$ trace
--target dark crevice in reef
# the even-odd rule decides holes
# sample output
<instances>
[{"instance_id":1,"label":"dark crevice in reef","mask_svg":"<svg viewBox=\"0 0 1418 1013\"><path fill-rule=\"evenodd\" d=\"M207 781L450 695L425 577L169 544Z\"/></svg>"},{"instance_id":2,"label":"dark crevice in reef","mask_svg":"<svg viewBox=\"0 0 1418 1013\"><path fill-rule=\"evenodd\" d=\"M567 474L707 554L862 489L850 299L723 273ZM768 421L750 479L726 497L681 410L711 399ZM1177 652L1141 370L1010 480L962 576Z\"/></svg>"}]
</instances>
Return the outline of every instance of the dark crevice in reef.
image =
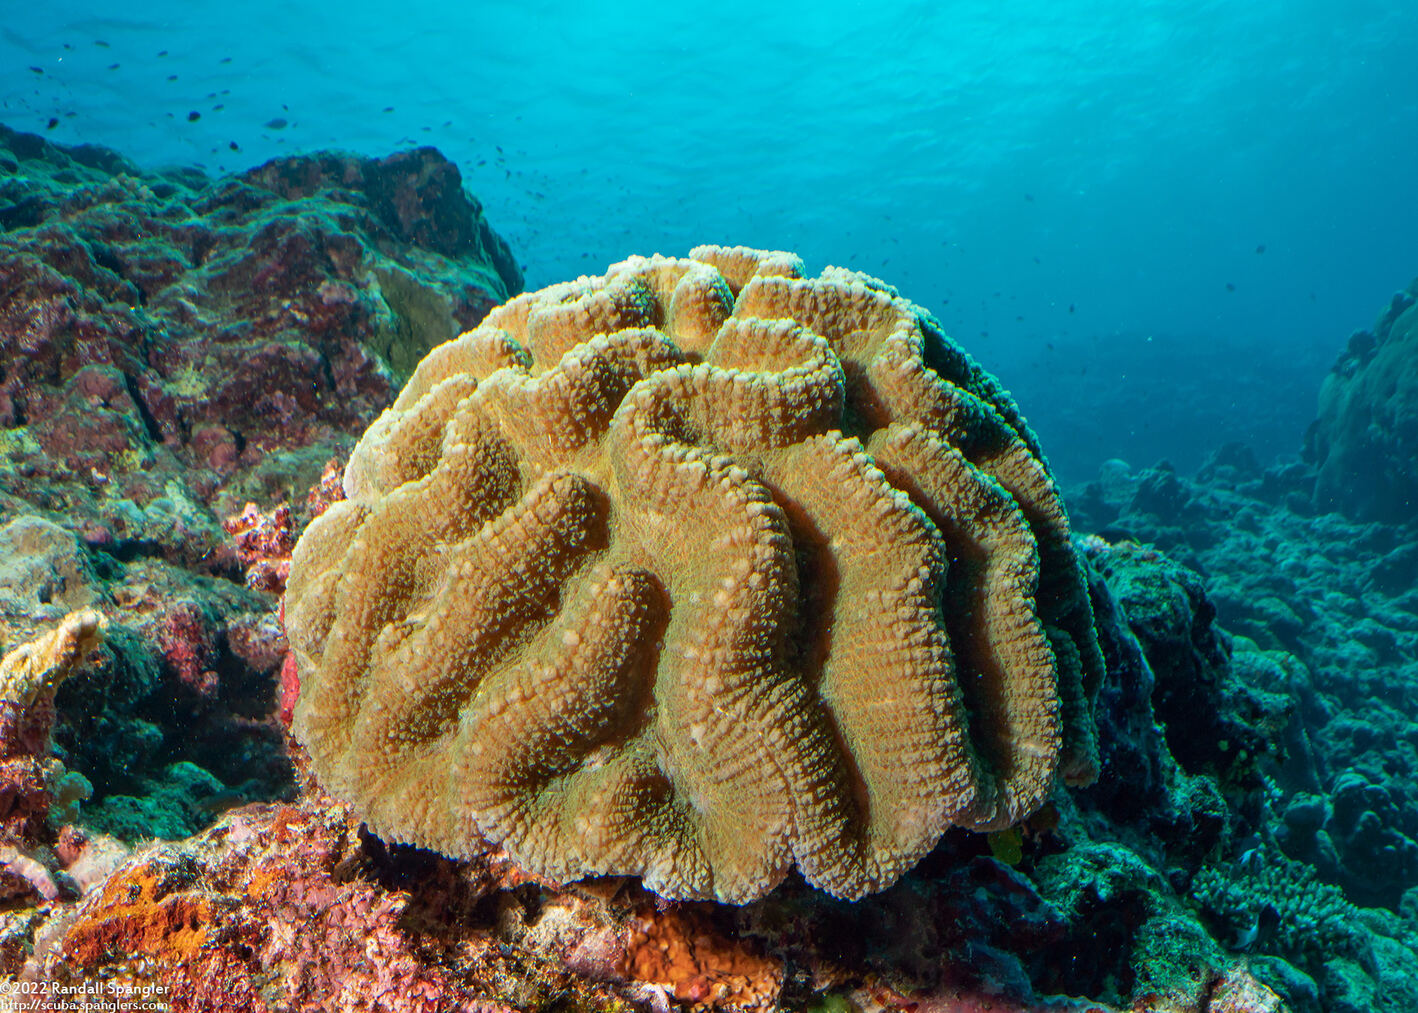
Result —
<instances>
[{"instance_id":1,"label":"dark crevice in reef","mask_svg":"<svg viewBox=\"0 0 1418 1013\"><path fill-rule=\"evenodd\" d=\"M161 445L163 441L161 429L157 421L149 410L146 404L136 378L131 373L125 372L122 375L126 387L138 414L149 437L155 444Z\"/></svg>"},{"instance_id":2,"label":"dark crevice in reef","mask_svg":"<svg viewBox=\"0 0 1418 1013\"><path fill-rule=\"evenodd\" d=\"M136 283L129 275L128 269L115 251L110 245L99 242L90 243L90 252L94 262L114 275L129 286L135 295L137 305L142 306L147 304L147 296L142 286Z\"/></svg>"}]
</instances>

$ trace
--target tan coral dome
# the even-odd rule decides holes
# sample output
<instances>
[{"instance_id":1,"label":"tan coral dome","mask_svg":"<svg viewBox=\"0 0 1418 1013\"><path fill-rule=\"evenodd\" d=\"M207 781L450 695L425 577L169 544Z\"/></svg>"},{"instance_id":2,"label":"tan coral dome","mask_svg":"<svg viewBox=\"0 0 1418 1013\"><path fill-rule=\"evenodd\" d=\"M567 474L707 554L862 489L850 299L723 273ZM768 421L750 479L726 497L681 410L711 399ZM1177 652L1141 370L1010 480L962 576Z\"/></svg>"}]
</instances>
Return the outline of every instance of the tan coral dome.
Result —
<instances>
[{"instance_id":1,"label":"tan coral dome","mask_svg":"<svg viewBox=\"0 0 1418 1013\"><path fill-rule=\"evenodd\" d=\"M933 318L880 281L835 267L807 280L792 254L701 246L686 259L632 258L607 272L514 298L472 331L432 351L354 451L345 476L347 497L315 521L295 549L285 615L302 685L294 726L326 788L350 801L381 835L458 855L490 838L528 869L553 879L635 873L662 896L745 902L765 894L795 865L811 884L851 899L885 888L923 857L951 824L989 830L1017 823L1043 802L1056 775L1086 782L1097 767L1091 702L1103 669L1085 586L1056 489L1034 439L1007 392L943 335Z\"/></svg>"}]
</instances>

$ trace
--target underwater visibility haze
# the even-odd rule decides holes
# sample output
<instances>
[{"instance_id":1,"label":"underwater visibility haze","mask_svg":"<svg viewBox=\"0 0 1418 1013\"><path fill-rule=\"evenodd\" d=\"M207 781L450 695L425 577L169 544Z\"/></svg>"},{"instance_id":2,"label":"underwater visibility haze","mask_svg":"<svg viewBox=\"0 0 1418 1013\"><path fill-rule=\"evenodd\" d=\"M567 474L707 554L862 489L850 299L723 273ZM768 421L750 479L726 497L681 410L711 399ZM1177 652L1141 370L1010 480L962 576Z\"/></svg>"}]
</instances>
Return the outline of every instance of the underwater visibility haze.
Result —
<instances>
[{"instance_id":1,"label":"underwater visibility haze","mask_svg":"<svg viewBox=\"0 0 1418 1013\"><path fill-rule=\"evenodd\" d=\"M50 1010L79 995L170 1011L723 1010L1308 1013L1418 1010L1418 62L1418 12L1401 0L744 3L134 3L0 1L0 1005L21 994Z\"/></svg>"}]
</instances>

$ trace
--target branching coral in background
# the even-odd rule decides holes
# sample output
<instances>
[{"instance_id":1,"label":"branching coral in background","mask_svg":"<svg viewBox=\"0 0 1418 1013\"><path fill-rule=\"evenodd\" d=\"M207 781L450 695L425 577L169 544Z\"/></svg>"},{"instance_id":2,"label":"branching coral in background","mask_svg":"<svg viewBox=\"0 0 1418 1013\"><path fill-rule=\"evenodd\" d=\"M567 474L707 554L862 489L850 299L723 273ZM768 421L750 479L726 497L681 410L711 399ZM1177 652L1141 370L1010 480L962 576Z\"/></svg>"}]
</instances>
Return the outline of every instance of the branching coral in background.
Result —
<instances>
[{"instance_id":1,"label":"branching coral in background","mask_svg":"<svg viewBox=\"0 0 1418 1013\"><path fill-rule=\"evenodd\" d=\"M1230 929L1233 943L1244 949L1271 950L1308 966L1316 966L1338 953L1353 952L1361 943L1354 926L1358 911L1337 887L1319 881L1313 868L1276 852L1256 852L1241 866L1235 869L1204 868L1194 878L1192 892L1202 908Z\"/></svg>"}]
</instances>

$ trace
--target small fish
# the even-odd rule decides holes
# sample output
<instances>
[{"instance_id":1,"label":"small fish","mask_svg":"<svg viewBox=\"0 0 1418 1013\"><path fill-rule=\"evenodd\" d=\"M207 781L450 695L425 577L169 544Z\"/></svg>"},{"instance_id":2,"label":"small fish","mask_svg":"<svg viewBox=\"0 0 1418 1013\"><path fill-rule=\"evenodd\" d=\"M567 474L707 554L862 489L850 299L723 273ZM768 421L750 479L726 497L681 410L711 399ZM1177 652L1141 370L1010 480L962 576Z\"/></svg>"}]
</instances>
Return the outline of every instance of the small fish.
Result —
<instances>
[{"instance_id":1,"label":"small fish","mask_svg":"<svg viewBox=\"0 0 1418 1013\"><path fill-rule=\"evenodd\" d=\"M228 64L232 62L232 57L225 57L218 62L224 64Z\"/></svg>"},{"instance_id":2,"label":"small fish","mask_svg":"<svg viewBox=\"0 0 1418 1013\"><path fill-rule=\"evenodd\" d=\"M58 125L60 120L56 117L51 117L48 121L46 128L48 130L54 130Z\"/></svg>"},{"instance_id":3,"label":"small fish","mask_svg":"<svg viewBox=\"0 0 1418 1013\"><path fill-rule=\"evenodd\" d=\"M110 71L116 70L120 68L120 63L113 63L106 68Z\"/></svg>"},{"instance_id":4,"label":"small fish","mask_svg":"<svg viewBox=\"0 0 1418 1013\"><path fill-rule=\"evenodd\" d=\"M1075 311L1075 305L1071 303L1068 308L1068 312L1072 315Z\"/></svg>"},{"instance_id":5,"label":"small fish","mask_svg":"<svg viewBox=\"0 0 1418 1013\"><path fill-rule=\"evenodd\" d=\"M32 72L38 75L42 75L44 72L42 68L35 66L30 66L28 69Z\"/></svg>"},{"instance_id":6,"label":"small fish","mask_svg":"<svg viewBox=\"0 0 1418 1013\"><path fill-rule=\"evenodd\" d=\"M94 40L94 45L104 48L111 48L109 44L105 41L101 40Z\"/></svg>"},{"instance_id":7,"label":"small fish","mask_svg":"<svg viewBox=\"0 0 1418 1013\"><path fill-rule=\"evenodd\" d=\"M1236 291L1236 284L1227 281L1225 287L1228 292L1232 292Z\"/></svg>"},{"instance_id":8,"label":"small fish","mask_svg":"<svg viewBox=\"0 0 1418 1013\"><path fill-rule=\"evenodd\" d=\"M166 80L170 82L178 80L178 75L175 74L167 76Z\"/></svg>"},{"instance_id":9,"label":"small fish","mask_svg":"<svg viewBox=\"0 0 1418 1013\"><path fill-rule=\"evenodd\" d=\"M280 117L275 117L265 123L264 126L269 129L283 129L288 125L288 121L284 118Z\"/></svg>"},{"instance_id":10,"label":"small fish","mask_svg":"<svg viewBox=\"0 0 1418 1013\"><path fill-rule=\"evenodd\" d=\"M231 141L228 146L231 151L238 152L241 150L240 147L236 141Z\"/></svg>"},{"instance_id":11,"label":"small fish","mask_svg":"<svg viewBox=\"0 0 1418 1013\"><path fill-rule=\"evenodd\" d=\"M214 818L233 808L246 804L248 800L242 793L228 788L216 792L204 799L197 802L196 806L210 817Z\"/></svg>"},{"instance_id":12,"label":"small fish","mask_svg":"<svg viewBox=\"0 0 1418 1013\"><path fill-rule=\"evenodd\" d=\"M391 106L382 108L382 113L391 113L395 111L395 107Z\"/></svg>"},{"instance_id":13,"label":"small fish","mask_svg":"<svg viewBox=\"0 0 1418 1013\"><path fill-rule=\"evenodd\" d=\"M1024 194L1024 199L1028 202L1033 202L1034 198L1031 193Z\"/></svg>"},{"instance_id":14,"label":"small fish","mask_svg":"<svg viewBox=\"0 0 1418 1013\"><path fill-rule=\"evenodd\" d=\"M1232 935L1231 945L1234 949L1244 951L1252 945L1260 935L1261 921L1259 914L1255 914L1249 924L1236 927Z\"/></svg>"},{"instance_id":15,"label":"small fish","mask_svg":"<svg viewBox=\"0 0 1418 1013\"><path fill-rule=\"evenodd\" d=\"M1266 251L1266 244L1259 244L1255 249L1255 254L1264 254Z\"/></svg>"},{"instance_id":16,"label":"small fish","mask_svg":"<svg viewBox=\"0 0 1418 1013\"><path fill-rule=\"evenodd\" d=\"M168 50L162 50L157 53L157 57L162 58L168 55Z\"/></svg>"},{"instance_id":17,"label":"small fish","mask_svg":"<svg viewBox=\"0 0 1418 1013\"><path fill-rule=\"evenodd\" d=\"M201 113L197 111L190 111L187 116L187 122L195 122L201 118Z\"/></svg>"}]
</instances>

